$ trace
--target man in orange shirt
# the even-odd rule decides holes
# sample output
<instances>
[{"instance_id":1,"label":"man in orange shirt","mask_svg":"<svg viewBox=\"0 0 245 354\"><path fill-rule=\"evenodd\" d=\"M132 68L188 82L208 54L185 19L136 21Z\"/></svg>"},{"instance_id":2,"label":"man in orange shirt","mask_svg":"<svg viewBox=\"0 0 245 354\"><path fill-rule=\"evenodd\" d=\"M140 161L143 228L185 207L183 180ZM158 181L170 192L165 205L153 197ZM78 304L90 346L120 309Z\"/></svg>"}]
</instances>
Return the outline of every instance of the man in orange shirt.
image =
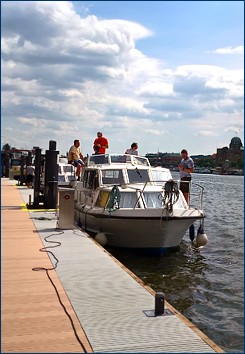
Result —
<instances>
[{"instance_id":1,"label":"man in orange shirt","mask_svg":"<svg viewBox=\"0 0 245 354\"><path fill-rule=\"evenodd\" d=\"M105 154L108 147L108 142L107 138L103 137L103 134L100 132L97 133L97 137L94 141L93 148L96 155L99 154Z\"/></svg>"}]
</instances>

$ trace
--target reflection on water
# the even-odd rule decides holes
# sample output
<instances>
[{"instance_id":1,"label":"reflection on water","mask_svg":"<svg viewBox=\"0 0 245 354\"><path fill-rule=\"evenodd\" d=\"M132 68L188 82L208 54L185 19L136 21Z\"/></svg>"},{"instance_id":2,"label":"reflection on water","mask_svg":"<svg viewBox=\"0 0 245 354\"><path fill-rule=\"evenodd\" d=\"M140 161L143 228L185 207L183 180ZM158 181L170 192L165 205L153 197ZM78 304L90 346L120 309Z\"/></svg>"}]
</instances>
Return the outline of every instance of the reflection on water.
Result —
<instances>
[{"instance_id":1,"label":"reflection on water","mask_svg":"<svg viewBox=\"0 0 245 354\"><path fill-rule=\"evenodd\" d=\"M227 352L244 352L243 336L244 332L244 244L243 233L244 199L243 176L235 176L201 175L193 174L193 180L205 187L203 207L206 215L205 224L205 232L208 236L209 241L206 247L197 249L191 247L188 232L177 251L161 257L150 257L137 254L133 250L113 249L107 249L148 285L156 291L164 291L166 300L190 320L210 338ZM173 174L173 178L178 178L178 174ZM195 223L196 231L200 223Z\"/></svg>"}]
</instances>

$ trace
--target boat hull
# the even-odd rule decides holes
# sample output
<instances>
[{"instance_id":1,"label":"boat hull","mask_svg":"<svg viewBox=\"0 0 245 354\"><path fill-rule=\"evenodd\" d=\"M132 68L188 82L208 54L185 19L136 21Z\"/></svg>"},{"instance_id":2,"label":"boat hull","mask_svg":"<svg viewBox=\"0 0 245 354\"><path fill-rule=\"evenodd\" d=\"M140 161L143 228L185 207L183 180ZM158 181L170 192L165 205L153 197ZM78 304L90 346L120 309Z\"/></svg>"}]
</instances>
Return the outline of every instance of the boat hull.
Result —
<instances>
[{"instance_id":1,"label":"boat hull","mask_svg":"<svg viewBox=\"0 0 245 354\"><path fill-rule=\"evenodd\" d=\"M162 211L152 210L151 216L148 209L147 215L139 215L144 213L134 210L123 212L117 211L110 213L102 213L93 209L85 208L79 210L79 208L75 208L75 218L77 222L81 226L86 230L94 233L103 232L106 236L106 245L114 247L142 249L165 249L178 247L181 242L186 232L195 221L204 217L197 211L193 212L188 210L174 215L169 215Z\"/></svg>"}]
</instances>

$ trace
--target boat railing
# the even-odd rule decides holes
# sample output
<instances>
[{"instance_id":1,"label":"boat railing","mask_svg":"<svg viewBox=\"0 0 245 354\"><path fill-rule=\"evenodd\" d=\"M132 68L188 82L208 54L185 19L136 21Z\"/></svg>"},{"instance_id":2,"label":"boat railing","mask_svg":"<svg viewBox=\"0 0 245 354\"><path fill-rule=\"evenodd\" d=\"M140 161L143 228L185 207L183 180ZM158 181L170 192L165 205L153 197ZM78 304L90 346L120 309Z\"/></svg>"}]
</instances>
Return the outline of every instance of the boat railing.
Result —
<instances>
[{"instance_id":1,"label":"boat railing","mask_svg":"<svg viewBox=\"0 0 245 354\"><path fill-rule=\"evenodd\" d=\"M195 182L190 182L190 205L192 205L197 209L203 209L203 201L204 187L199 184Z\"/></svg>"}]
</instances>

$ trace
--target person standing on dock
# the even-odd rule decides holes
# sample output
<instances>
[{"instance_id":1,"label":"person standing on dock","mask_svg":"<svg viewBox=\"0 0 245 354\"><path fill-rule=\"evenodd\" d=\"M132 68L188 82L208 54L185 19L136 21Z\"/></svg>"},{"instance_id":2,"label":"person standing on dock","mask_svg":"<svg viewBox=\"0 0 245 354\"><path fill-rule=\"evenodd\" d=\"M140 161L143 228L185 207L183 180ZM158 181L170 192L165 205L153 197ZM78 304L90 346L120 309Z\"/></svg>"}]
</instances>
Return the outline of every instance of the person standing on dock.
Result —
<instances>
[{"instance_id":1,"label":"person standing on dock","mask_svg":"<svg viewBox=\"0 0 245 354\"><path fill-rule=\"evenodd\" d=\"M188 205L189 205L189 193L191 178L191 174L194 170L194 163L192 158L188 156L188 153L186 149L183 149L181 152L182 159L179 165L178 164L178 168L180 172L180 180L181 178L180 185L180 189L182 192Z\"/></svg>"},{"instance_id":2,"label":"person standing on dock","mask_svg":"<svg viewBox=\"0 0 245 354\"><path fill-rule=\"evenodd\" d=\"M80 141L77 139L74 140L74 145L70 147L70 149L68 155L68 163L73 165L77 168L76 173L78 182L80 180L81 170L81 168L84 164L85 166L84 158L81 152L80 147Z\"/></svg>"},{"instance_id":3,"label":"person standing on dock","mask_svg":"<svg viewBox=\"0 0 245 354\"><path fill-rule=\"evenodd\" d=\"M97 138L94 140L93 147L95 155L100 154L104 154L106 153L106 149L109 147L108 143L108 139L103 136L102 132L97 132Z\"/></svg>"},{"instance_id":4,"label":"person standing on dock","mask_svg":"<svg viewBox=\"0 0 245 354\"><path fill-rule=\"evenodd\" d=\"M138 146L138 144L134 142L134 143L131 144L131 148L126 150L125 153L126 154L134 155L138 155L138 150L137 152Z\"/></svg>"},{"instance_id":5,"label":"person standing on dock","mask_svg":"<svg viewBox=\"0 0 245 354\"><path fill-rule=\"evenodd\" d=\"M26 185L28 188L32 188L33 186L34 176L35 172L35 168L32 163L26 167Z\"/></svg>"}]
</instances>

